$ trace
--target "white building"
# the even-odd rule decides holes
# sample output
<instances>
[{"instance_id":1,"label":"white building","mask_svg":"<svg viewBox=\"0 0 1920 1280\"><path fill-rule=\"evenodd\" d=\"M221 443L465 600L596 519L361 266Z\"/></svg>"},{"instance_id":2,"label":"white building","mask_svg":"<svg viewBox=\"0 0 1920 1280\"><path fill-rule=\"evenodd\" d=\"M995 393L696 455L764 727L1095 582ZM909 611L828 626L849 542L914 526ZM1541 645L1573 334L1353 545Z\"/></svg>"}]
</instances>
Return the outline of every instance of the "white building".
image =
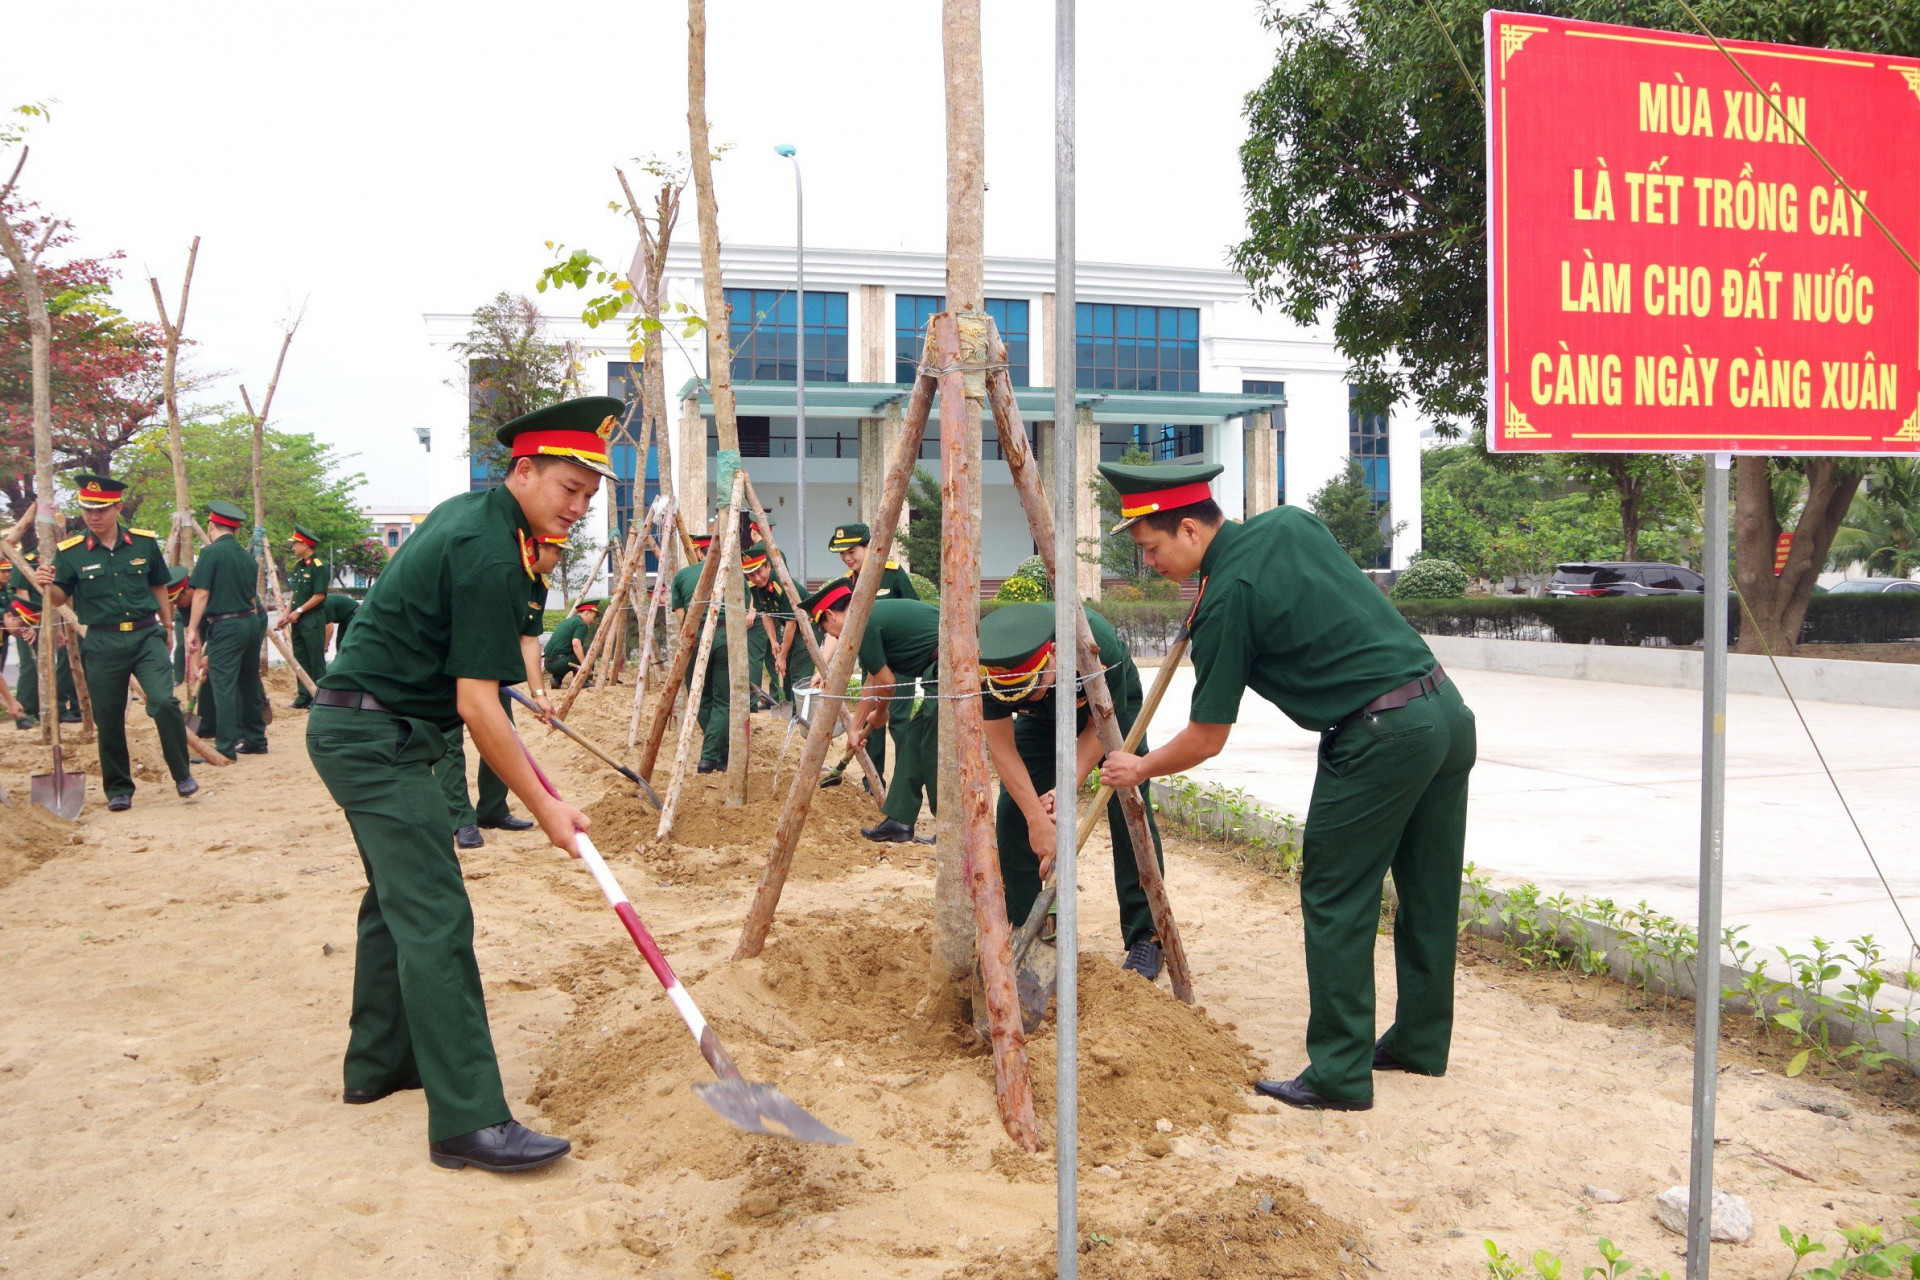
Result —
<instances>
[{"instance_id":1,"label":"white building","mask_svg":"<svg viewBox=\"0 0 1920 1280\"><path fill-rule=\"evenodd\" d=\"M1420 420L1408 411L1365 416L1351 412L1344 362L1327 334L1254 309L1242 277L1230 270L1080 263L1077 272L1078 375L1082 470L1138 444L1158 460L1211 460L1224 465L1214 491L1230 518L1282 502L1301 505L1356 454L1396 526L1390 567L1401 568L1420 545ZM886 451L906 403L925 319L943 306L944 257L922 252L808 249L806 267L807 572L816 581L839 569L825 545L834 524L870 519L878 501ZM796 425L794 380L799 346L791 246L729 245L722 258L732 317L741 452L790 562L795 562ZM1020 410L1044 459L1052 437L1051 342L1055 304L1052 260L988 257L985 264L987 306L1007 341ZM716 444L703 350L673 341L665 358L675 472L683 495L698 486L710 511ZM447 384L431 431L430 470L434 502L478 484L465 452L466 403L452 346L467 334L468 315L430 313L425 322ZM1034 550L989 420L985 426L982 575L1002 578ZM584 386L625 398L630 370L623 326L588 331L574 314L549 316L550 337L575 340L586 354ZM696 246L689 238L669 254L668 297L704 311ZM939 475L938 423L929 422L920 465ZM631 456L615 462L632 484ZM1098 586L1083 569L1082 590Z\"/></svg>"}]
</instances>

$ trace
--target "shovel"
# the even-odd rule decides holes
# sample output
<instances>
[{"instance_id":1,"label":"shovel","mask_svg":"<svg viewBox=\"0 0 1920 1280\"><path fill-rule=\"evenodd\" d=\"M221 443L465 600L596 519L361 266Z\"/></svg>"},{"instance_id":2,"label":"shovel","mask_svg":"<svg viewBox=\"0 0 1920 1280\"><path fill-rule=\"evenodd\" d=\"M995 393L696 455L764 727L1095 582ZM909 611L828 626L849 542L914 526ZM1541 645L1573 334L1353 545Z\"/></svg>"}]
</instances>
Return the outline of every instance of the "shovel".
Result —
<instances>
[{"instance_id":1,"label":"shovel","mask_svg":"<svg viewBox=\"0 0 1920 1280\"><path fill-rule=\"evenodd\" d=\"M36 773L29 776L31 801L67 821L75 820L80 814L84 805L86 775L81 772L66 772L63 767L63 752L58 740L58 730L56 726L54 733L52 773Z\"/></svg>"},{"instance_id":2,"label":"shovel","mask_svg":"<svg viewBox=\"0 0 1920 1280\"><path fill-rule=\"evenodd\" d=\"M1014 934L1012 952L1023 1028L1029 1035L1038 1027L1050 1002L1057 976L1057 954L1051 946L1032 952L1057 895L1057 877L1049 876L1021 928ZM1189 645L1185 627L1163 661L1158 676L1120 750L1131 753L1138 747ZM1080 817L1076 835L1076 849L1082 849L1114 793L1112 787L1102 784ZM990 1034L982 969L976 959L972 982L972 995L975 1029L984 1039Z\"/></svg>"},{"instance_id":3,"label":"shovel","mask_svg":"<svg viewBox=\"0 0 1920 1280\"><path fill-rule=\"evenodd\" d=\"M547 722L596 756L618 773L636 785L640 792L658 811L662 806L659 797L647 782L634 770L621 764L605 750L568 726L557 717L551 717ZM509 696L537 714L539 710L535 704L517 689L508 688L503 691Z\"/></svg>"},{"instance_id":4,"label":"shovel","mask_svg":"<svg viewBox=\"0 0 1920 1280\"><path fill-rule=\"evenodd\" d=\"M576 850L695 1039L718 1081L693 1084L693 1092L725 1119L744 1131L831 1145L852 1145L852 1139L831 1129L771 1084L745 1080L680 982L586 833L576 833ZM522 751L544 788L558 799L558 793L522 742Z\"/></svg>"}]
</instances>

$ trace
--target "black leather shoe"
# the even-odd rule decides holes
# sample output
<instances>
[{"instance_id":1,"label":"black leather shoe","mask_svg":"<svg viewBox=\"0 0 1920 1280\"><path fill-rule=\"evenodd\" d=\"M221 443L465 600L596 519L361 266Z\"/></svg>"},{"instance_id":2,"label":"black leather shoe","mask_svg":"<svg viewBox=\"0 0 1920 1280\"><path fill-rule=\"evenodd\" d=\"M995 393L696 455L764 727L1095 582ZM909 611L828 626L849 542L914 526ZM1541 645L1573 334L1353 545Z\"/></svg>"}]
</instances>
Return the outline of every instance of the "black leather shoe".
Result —
<instances>
[{"instance_id":1,"label":"black leather shoe","mask_svg":"<svg viewBox=\"0 0 1920 1280\"><path fill-rule=\"evenodd\" d=\"M108 798L108 810L113 812L126 811L132 807L132 797L128 795L116 795Z\"/></svg>"},{"instance_id":2,"label":"black leather shoe","mask_svg":"<svg viewBox=\"0 0 1920 1280\"><path fill-rule=\"evenodd\" d=\"M256 745L240 744L236 746L236 754L253 754L264 755L269 753L269 746L265 742Z\"/></svg>"},{"instance_id":3,"label":"black leather shoe","mask_svg":"<svg viewBox=\"0 0 1920 1280\"><path fill-rule=\"evenodd\" d=\"M532 829L536 824L530 820L509 815L498 819L480 819L477 824L480 828L510 831L523 831Z\"/></svg>"},{"instance_id":4,"label":"black leather shoe","mask_svg":"<svg viewBox=\"0 0 1920 1280\"><path fill-rule=\"evenodd\" d=\"M709 774L723 768L720 764L714 761L703 760L698 763L697 770L697 774Z\"/></svg>"},{"instance_id":5,"label":"black leather shoe","mask_svg":"<svg viewBox=\"0 0 1920 1280\"><path fill-rule=\"evenodd\" d=\"M190 777L176 783L176 793L183 798L190 798L199 792L200 786L196 779Z\"/></svg>"},{"instance_id":6,"label":"black leather shoe","mask_svg":"<svg viewBox=\"0 0 1920 1280\"><path fill-rule=\"evenodd\" d=\"M483 846L484 840L476 824L467 824L458 828L456 832L456 847L463 849L475 849Z\"/></svg>"},{"instance_id":7,"label":"black leather shoe","mask_svg":"<svg viewBox=\"0 0 1920 1280\"><path fill-rule=\"evenodd\" d=\"M379 1101L397 1092L423 1088L422 1081L416 1075L405 1082L385 1089L371 1090L343 1089L342 1101L349 1105L365 1105Z\"/></svg>"},{"instance_id":8,"label":"black leather shoe","mask_svg":"<svg viewBox=\"0 0 1920 1280\"><path fill-rule=\"evenodd\" d=\"M1162 947L1156 940L1149 938L1137 942L1130 948L1122 968L1139 974L1150 982L1155 981L1162 970Z\"/></svg>"},{"instance_id":9,"label":"black leather shoe","mask_svg":"<svg viewBox=\"0 0 1920 1280\"><path fill-rule=\"evenodd\" d=\"M1365 1111L1373 1108L1372 1100L1341 1100L1325 1098L1306 1086L1297 1078L1289 1081L1259 1080L1255 1086L1256 1092L1297 1108L1313 1110Z\"/></svg>"},{"instance_id":10,"label":"black leather shoe","mask_svg":"<svg viewBox=\"0 0 1920 1280\"><path fill-rule=\"evenodd\" d=\"M891 818L883 818L882 822L872 827L862 829L862 835L874 842L911 842L914 838L914 828Z\"/></svg>"},{"instance_id":11,"label":"black leather shoe","mask_svg":"<svg viewBox=\"0 0 1920 1280\"><path fill-rule=\"evenodd\" d=\"M468 1134L430 1144L430 1158L436 1166L458 1169L469 1165L493 1172L519 1172L543 1167L568 1154L571 1148L567 1140L538 1133L510 1120Z\"/></svg>"},{"instance_id":12,"label":"black leather shoe","mask_svg":"<svg viewBox=\"0 0 1920 1280\"><path fill-rule=\"evenodd\" d=\"M61 723L66 724L81 723L83 718L81 714L75 710L71 712L63 712L59 718Z\"/></svg>"},{"instance_id":13,"label":"black leather shoe","mask_svg":"<svg viewBox=\"0 0 1920 1280\"><path fill-rule=\"evenodd\" d=\"M1377 1072L1396 1071L1416 1075L1435 1077L1445 1074L1424 1072L1408 1066L1397 1059L1384 1047L1384 1041L1379 1041L1374 1047L1372 1057L1372 1069Z\"/></svg>"},{"instance_id":14,"label":"black leather shoe","mask_svg":"<svg viewBox=\"0 0 1920 1280\"><path fill-rule=\"evenodd\" d=\"M25 715L15 718L14 722L18 730L26 730L38 727L38 721L36 717L29 715Z\"/></svg>"}]
</instances>

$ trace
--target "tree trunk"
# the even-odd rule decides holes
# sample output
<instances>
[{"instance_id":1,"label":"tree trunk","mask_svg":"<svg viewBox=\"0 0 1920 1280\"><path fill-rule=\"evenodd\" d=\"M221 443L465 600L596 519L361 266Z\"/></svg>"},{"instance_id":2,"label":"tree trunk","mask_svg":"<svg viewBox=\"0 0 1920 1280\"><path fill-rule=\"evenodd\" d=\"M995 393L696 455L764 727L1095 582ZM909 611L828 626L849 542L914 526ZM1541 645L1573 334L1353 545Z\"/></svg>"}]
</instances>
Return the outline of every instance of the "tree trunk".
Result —
<instances>
[{"instance_id":1,"label":"tree trunk","mask_svg":"<svg viewBox=\"0 0 1920 1280\"><path fill-rule=\"evenodd\" d=\"M191 564L195 546L185 527L191 516L191 500L185 467L182 432L178 409L177 361L200 238L196 235L192 241L177 312L169 319L157 278L150 277L150 284L164 334L163 399L167 417L169 451L175 488L175 513L167 544L170 558L177 564Z\"/></svg>"},{"instance_id":2,"label":"tree trunk","mask_svg":"<svg viewBox=\"0 0 1920 1280\"><path fill-rule=\"evenodd\" d=\"M946 308L954 314L982 310L984 259L984 113L979 0L943 0L942 23L947 165L947 225ZM973 911L969 895L959 805L950 802L938 817L935 867L934 920L929 976L932 1018L961 1021L974 960ZM946 581L946 556L942 556L941 599L943 630L949 636L962 629L978 635L978 536L964 541L972 557L974 589L961 594ZM968 397L964 423L942 423L942 470L951 466L952 448L964 445L970 477L980 470L980 401ZM941 795L957 796L960 779L950 702L941 704L936 772ZM959 512L944 510L943 525L951 543L974 529L971 494ZM951 645L940 646L938 675L943 691L956 688Z\"/></svg>"},{"instance_id":3,"label":"tree trunk","mask_svg":"<svg viewBox=\"0 0 1920 1280\"><path fill-rule=\"evenodd\" d=\"M51 564L56 550L55 514L58 509L54 486L51 434L51 324L43 290L37 274L37 260L46 240L30 251L22 244L0 205L0 247L14 271L30 327L30 371L32 408L37 542L42 564ZM56 624L51 601L44 601L38 638L39 689L43 740L50 742L55 753L56 775L60 769L59 709L56 688Z\"/></svg>"},{"instance_id":4,"label":"tree trunk","mask_svg":"<svg viewBox=\"0 0 1920 1280\"><path fill-rule=\"evenodd\" d=\"M1743 457L1736 459L1734 533L1737 584L1752 618L1741 617L1736 652L1789 656L1795 651L1816 580L1866 470L1856 459L1805 458L1808 492L1784 569L1777 577L1772 570L1781 527L1775 512L1768 457Z\"/></svg>"},{"instance_id":5,"label":"tree trunk","mask_svg":"<svg viewBox=\"0 0 1920 1280\"><path fill-rule=\"evenodd\" d=\"M1639 559L1638 539L1642 521L1642 510L1645 488L1644 482L1632 467L1633 455L1612 454L1603 456L1604 466L1616 489L1622 526L1622 559L1630 561Z\"/></svg>"},{"instance_id":6,"label":"tree trunk","mask_svg":"<svg viewBox=\"0 0 1920 1280\"><path fill-rule=\"evenodd\" d=\"M709 378L717 428L719 455L716 461L716 494L731 493L732 474L740 465L735 399L731 383L731 351L728 313L721 273L717 210L712 177L712 151L705 103L705 0L689 0L688 92L692 171L696 194L707 327ZM721 583L728 617L727 639L731 724L726 807L742 807L745 802L747 759L747 720L751 703L748 674L744 580L736 573Z\"/></svg>"}]
</instances>

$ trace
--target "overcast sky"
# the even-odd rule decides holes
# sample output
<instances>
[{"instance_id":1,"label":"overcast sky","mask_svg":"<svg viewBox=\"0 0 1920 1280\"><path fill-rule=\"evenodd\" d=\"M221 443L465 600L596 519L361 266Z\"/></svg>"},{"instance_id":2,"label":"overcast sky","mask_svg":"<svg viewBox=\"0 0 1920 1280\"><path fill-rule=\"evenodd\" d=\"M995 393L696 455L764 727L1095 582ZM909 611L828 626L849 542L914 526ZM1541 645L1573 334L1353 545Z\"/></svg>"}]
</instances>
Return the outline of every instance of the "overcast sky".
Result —
<instances>
[{"instance_id":1,"label":"overcast sky","mask_svg":"<svg viewBox=\"0 0 1920 1280\"><path fill-rule=\"evenodd\" d=\"M10 14L7 102L51 101L53 120L36 128L23 193L76 225L80 253L126 252L118 303L134 318L153 319L148 273L174 298L192 235L203 237L187 324L199 369L230 372L210 395L237 402L236 381L263 392L286 317L308 305L274 408L277 426L317 433L367 476L367 505L410 507L426 500L425 460L410 428L427 425L435 382L450 373L425 350L422 312L468 310L506 288L530 293L551 241L587 247L624 267L632 251L632 231L605 206L618 195L612 164L686 150L685 0L541 4L415 0L294 6L198 0L162 4L67 0ZM785 244L793 237L791 171L772 146L793 143L805 168L809 243L822 247L939 249L944 243L943 111L937 0L709 0L708 99L714 139L732 148L716 169L723 240ZM1272 66L1259 0L1081 0L1079 10L1081 259L1218 266L1244 226L1236 174L1243 97ZM988 253L1046 257L1052 253L1052 5L1034 0L985 0ZM696 236L690 198L682 235Z\"/></svg>"}]
</instances>

